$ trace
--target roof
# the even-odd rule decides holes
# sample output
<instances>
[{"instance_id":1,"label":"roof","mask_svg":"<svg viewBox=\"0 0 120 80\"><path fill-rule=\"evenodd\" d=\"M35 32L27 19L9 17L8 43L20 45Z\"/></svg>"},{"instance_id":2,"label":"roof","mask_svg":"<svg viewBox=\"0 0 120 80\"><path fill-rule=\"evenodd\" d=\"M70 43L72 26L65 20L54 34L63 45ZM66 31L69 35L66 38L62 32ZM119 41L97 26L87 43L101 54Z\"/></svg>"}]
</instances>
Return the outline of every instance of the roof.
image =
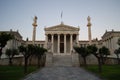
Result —
<instances>
[{"instance_id":1,"label":"roof","mask_svg":"<svg viewBox=\"0 0 120 80\"><path fill-rule=\"evenodd\" d=\"M66 25L62 23L58 25L56 25L51 27L45 28L45 31L79 31L79 28L74 27L72 26Z\"/></svg>"},{"instance_id":2,"label":"roof","mask_svg":"<svg viewBox=\"0 0 120 80\"><path fill-rule=\"evenodd\" d=\"M102 38L104 38L110 36L115 36L115 34L119 34L120 36L120 31L116 31L112 30L113 31L107 31L103 34Z\"/></svg>"},{"instance_id":3,"label":"roof","mask_svg":"<svg viewBox=\"0 0 120 80\"><path fill-rule=\"evenodd\" d=\"M14 35L16 37L22 38L22 37L18 31L0 31L0 33L6 33Z\"/></svg>"}]
</instances>

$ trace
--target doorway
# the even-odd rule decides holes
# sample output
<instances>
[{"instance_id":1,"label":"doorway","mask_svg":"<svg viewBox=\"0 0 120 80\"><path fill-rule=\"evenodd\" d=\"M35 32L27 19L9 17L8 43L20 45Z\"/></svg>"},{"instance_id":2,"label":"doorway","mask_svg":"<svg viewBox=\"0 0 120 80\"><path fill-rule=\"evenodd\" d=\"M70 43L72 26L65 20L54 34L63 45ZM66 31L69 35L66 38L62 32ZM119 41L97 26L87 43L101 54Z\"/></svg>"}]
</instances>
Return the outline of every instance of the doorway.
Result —
<instances>
[{"instance_id":1,"label":"doorway","mask_svg":"<svg viewBox=\"0 0 120 80\"><path fill-rule=\"evenodd\" d=\"M60 53L64 53L64 43L60 43Z\"/></svg>"}]
</instances>

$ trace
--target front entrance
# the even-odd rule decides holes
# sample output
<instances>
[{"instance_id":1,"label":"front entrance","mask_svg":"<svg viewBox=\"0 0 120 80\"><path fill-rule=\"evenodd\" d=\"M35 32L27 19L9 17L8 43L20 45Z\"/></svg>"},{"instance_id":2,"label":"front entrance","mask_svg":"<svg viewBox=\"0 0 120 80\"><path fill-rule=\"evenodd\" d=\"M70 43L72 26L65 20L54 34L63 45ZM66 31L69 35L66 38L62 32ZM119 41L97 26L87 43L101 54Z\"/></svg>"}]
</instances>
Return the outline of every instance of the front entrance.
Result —
<instances>
[{"instance_id":1,"label":"front entrance","mask_svg":"<svg viewBox=\"0 0 120 80\"><path fill-rule=\"evenodd\" d=\"M60 43L60 53L64 53L64 43Z\"/></svg>"}]
</instances>

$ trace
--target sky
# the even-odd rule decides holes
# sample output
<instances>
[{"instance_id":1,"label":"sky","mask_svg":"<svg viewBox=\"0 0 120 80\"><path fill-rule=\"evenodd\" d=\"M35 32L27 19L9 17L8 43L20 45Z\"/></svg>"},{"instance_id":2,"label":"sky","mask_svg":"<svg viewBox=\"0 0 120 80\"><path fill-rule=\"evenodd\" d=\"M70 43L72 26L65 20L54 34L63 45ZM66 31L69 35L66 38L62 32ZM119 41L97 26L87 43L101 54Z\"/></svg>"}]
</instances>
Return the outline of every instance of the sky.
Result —
<instances>
[{"instance_id":1,"label":"sky","mask_svg":"<svg viewBox=\"0 0 120 80\"><path fill-rule=\"evenodd\" d=\"M62 22L63 20L64 24L76 27L80 26L79 36L79 40L88 40L88 29L86 25L87 25L87 17L90 16L92 25L91 27L92 33L92 39L96 38L101 39L101 36L105 33L106 29L108 31L112 31L110 30L114 29L114 31L120 31L120 0L0 0L0 31L9 31L11 28L13 31L17 31L17 29L22 36L25 41L28 36L29 40L33 39L32 38L32 33L33 27L32 25L34 16L37 16L38 18L37 23L38 25L36 29L36 40L45 40L45 33L44 28L53 26L58 25ZM61 17L61 12L63 12L62 16L62 20Z\"/></svg>"}]
</instances>

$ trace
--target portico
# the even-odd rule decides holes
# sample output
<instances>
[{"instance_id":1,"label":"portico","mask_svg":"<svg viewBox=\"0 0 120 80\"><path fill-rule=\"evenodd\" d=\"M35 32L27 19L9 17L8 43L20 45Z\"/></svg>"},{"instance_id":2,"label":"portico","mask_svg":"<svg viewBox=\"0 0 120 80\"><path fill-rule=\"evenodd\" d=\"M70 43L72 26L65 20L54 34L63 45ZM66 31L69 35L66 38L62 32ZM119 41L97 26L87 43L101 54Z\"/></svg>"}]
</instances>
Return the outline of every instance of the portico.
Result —
<instances>
[{"instance_id":1,"label":"portico","mask_svg":"<svg viewBox=\"0 0 120 80\"><path fill-rule=\"evenodd\" d=\"M79 28L74 27L66 25L65 26L62 22L60 25L53 26L51 27L45 28L45 33L46 37L45 40L46 38L45 43L47 48L47 43L50 42L51 42L52 46L51 44L51 52L55 55L63 55L61 54L65 55L63 54L67 55L71 54L73 50L73 43L76 42L78 43L79 37Z\"/></svg>"}]
</instances>

